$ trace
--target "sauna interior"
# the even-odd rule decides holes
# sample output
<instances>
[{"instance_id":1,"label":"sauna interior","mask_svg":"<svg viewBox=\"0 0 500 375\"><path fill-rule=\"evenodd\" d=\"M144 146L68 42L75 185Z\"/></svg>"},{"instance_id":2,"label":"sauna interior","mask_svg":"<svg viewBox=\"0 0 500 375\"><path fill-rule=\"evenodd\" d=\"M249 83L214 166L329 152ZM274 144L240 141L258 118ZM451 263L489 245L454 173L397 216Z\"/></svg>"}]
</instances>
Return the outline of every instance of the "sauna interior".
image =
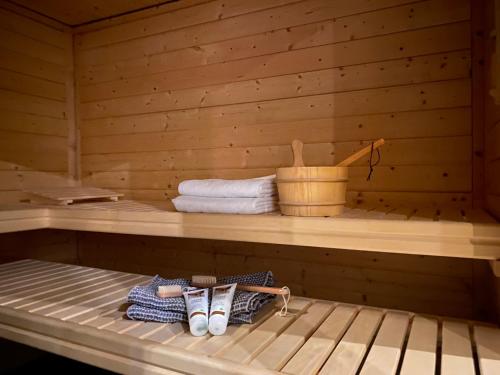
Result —
<instances>
[{"instance_id":1,"label":"sauna interior","mask_svg":"<svg viewBox=\"0 0 500 375\"><path fill-rule=\"evenodd\" d=\"M0 335L6 347L22 360L32 347L114 372L134 374L425 374L500 374L500 36L500 1L490 0L125 0L1 0L0 11ZM231 275L271 270L278 284L291 288L291 315L283 318L270 313L251 325L229 326L226 336L191 337L185 325L128 321L122 307L129 288L158 274L166 278L189 278L193 275ZM176 212L172 202L182 181L196 179L244 179L266 176L294 164L291 142L301 140L305 166L332 166L381 137L385 140L378 163L373 163L374 151L350 165L344 211L336 217L283 216L278 212L250 215ZM89 192L96 188L114 192L113 199L56 202L46 193ZM77 275L99 273L126 280L109 290Z\"/></svg>"}]
</instances>

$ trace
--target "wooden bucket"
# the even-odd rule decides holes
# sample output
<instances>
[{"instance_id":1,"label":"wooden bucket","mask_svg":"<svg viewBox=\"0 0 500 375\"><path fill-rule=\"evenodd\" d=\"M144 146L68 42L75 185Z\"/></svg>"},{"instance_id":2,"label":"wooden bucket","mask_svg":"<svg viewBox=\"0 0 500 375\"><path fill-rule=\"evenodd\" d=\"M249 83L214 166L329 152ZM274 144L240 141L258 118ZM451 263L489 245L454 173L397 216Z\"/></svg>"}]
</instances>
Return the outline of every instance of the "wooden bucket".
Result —
<instances>
[{"instance_id":1,"label":"wooden bucket","mask_svg":"<svg viewBox=\"0 0 500 375\"><path fill-rule=\"evenodd\" d=\"M333 216L341 214L346 201L346 190L348 178L348 167L290 167L277 169L277 182L280 201L279 203L281 211L284 215L299 216Z\"/></svg>"},{"instance_id":2,"label":"wooden bucket","mask_svg":"<svg viewBox=\"0 0 500 375\"><path fill-rule=\"evenodd\" d=\"M277 181L281 212L285 215L296 216L334 216L342 213L346 200L346 191L348 179L348 165L385 143L382 139L350 156L336 166L305 167L302 158L303 143L297 140L292 143L294 158L294 167L277 168Z\"/></svg>"}]
</instances>

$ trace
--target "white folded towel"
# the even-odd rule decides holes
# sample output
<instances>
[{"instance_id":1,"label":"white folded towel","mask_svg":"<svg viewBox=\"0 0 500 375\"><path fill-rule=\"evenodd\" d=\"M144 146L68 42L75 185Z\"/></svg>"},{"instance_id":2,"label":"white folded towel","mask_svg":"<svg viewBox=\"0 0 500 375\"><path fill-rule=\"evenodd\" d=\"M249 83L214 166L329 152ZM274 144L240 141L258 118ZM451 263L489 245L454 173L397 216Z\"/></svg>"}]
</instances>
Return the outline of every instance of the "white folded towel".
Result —
<instances>
[{"instance_id":1,"label":"white folded towel","mask_svg":"<svg viewBox=\"0 0 500 375\"><path fill-rule=\"evenodd\" d=\"M236 180L210 179L200 180L188 180L182 181L179 185L178 190L181 195L204 197L237 198L249 198L273 196L277 194L277 188L275 182L275 175L271 175L259 178Z\"/></svg>"},{"instance_id":2,"label":"white folded towel","mask_svg":"<svg viewBox=\"0 0 500 375\"><path fill-rule=\"evenodd\" d=\"M278 209L278 205L276 197L244 198L234 198L200 197L183 195L172 199L172 201L177 211L190 212L218 213L237 214L260 214L274 211Z\"/></svg>"}]
</instances>

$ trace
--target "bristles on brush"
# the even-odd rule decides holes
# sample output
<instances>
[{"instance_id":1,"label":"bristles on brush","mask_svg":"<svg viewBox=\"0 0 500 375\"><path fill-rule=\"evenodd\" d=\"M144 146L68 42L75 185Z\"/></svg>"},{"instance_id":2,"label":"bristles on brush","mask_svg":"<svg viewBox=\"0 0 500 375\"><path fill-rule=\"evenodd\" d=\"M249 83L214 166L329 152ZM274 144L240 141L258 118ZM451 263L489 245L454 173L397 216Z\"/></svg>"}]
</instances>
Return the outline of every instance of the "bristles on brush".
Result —
<instances>
[{"instance_id":1,"label":"bristles on brush","mask_svg":"<svg viewBox=\"0 0 500 375\"><path fill-rule=\"evenodd\" d=\"M216 276L204 275L193 275L191 285L197 287L203 288L215 286L217 284L217 280Z\"/></svg>"},{"instance_id":2,"label":"bristles on brush","mask_svg":"<svg viewBox=\"0 0 500 375\"><path fill-rule=\"evenodd\" d=\"M156 295L161 298L176 297L182 296L182 287L179 285L164 285L162 286L158 286L157 290Z\"/></svg>"}]
</instances>

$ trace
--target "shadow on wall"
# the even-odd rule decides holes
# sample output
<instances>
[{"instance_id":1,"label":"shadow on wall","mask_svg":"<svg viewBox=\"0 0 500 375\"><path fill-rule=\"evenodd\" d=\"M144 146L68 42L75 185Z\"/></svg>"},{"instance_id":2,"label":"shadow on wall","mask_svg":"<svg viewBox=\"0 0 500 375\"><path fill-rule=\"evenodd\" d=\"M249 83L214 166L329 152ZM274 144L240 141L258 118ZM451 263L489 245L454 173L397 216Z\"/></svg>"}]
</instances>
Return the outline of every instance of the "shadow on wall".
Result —
<instances>
[{"instance_id":1,"label":"shadow on wall","mask_svg":"<svg viewBox=\"0 0 500 375\"><path fill-rule=\"evenodd\" d=\"M272 270L277 280L277 285L288 285L295 295L442 315L481 320L496 321L493 292L484 286L490 284L491 271L486 261L453 258L328 249L310 247L178 238L90 233L81 232L79 236L79 258L84 265L151 275L159 274L168 278L182 277L189 278L194 274L219 276L268 270Z\"/></svg>"}]
</instances>

